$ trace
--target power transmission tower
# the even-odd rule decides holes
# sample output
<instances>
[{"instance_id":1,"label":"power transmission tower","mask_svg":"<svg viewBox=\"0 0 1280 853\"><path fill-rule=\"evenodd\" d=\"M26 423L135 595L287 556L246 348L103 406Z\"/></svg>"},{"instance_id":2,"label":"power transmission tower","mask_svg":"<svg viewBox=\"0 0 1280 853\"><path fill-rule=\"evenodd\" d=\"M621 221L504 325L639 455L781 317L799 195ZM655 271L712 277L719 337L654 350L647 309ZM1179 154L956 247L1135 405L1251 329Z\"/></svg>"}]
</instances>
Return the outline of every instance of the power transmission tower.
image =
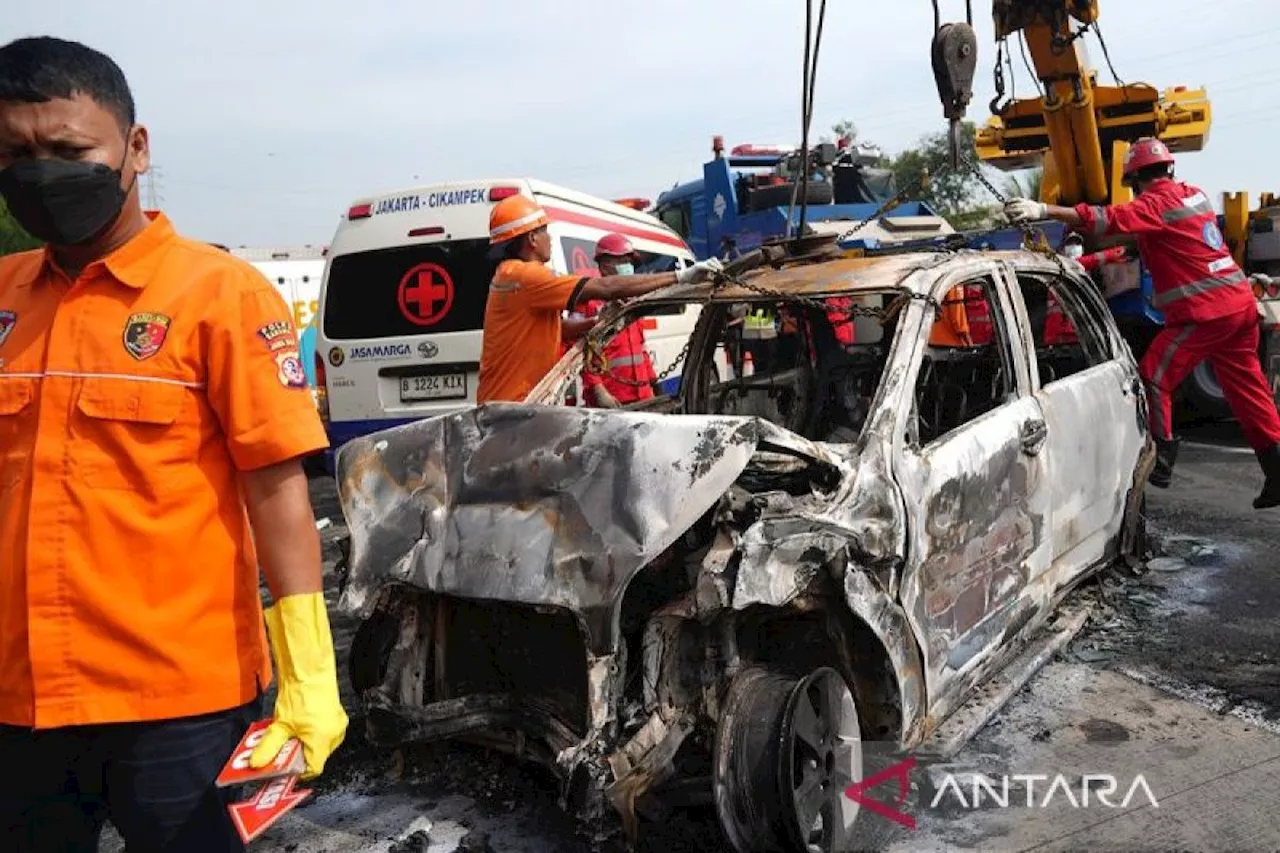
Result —
<instances>
[{"instance_id":1,"label":"power transmission tower","mask_svg":"<svg viewBox=\"0 0 1280 853\"><path fill-rule=\"evenodd\" d=\"M146 180L145 193L145 204L147 209L158 210L163 202L163 196L160 190L162 186L163 172L158 165L152 164L145 176Z\"/></svg>"}]
</instances>

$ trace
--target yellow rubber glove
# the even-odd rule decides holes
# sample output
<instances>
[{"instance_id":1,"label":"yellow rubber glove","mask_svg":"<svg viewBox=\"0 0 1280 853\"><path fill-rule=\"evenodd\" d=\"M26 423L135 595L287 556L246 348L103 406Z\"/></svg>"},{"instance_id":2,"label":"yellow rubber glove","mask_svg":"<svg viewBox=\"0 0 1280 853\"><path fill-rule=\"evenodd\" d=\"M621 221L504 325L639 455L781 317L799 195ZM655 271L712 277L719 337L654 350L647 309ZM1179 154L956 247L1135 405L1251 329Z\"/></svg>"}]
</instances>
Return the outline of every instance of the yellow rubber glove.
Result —
<instances>
[{"instance_id":1,"label":"yellow rubber glove","mask_svg":"<svg viewBox=\"0 0 1280 853\"><path fill-rule=\"evenodd\" d=\"M343 741L348 724L348 718L340 702L334 650L323 593L284 596L264 612L276 669L277 691L273 722L251 755L249 764L255 769L270 764L290 738L297 738L302 744L306 767L301 779L313 779L321 773L327 760Z\"/></svg>"}]
</instances>

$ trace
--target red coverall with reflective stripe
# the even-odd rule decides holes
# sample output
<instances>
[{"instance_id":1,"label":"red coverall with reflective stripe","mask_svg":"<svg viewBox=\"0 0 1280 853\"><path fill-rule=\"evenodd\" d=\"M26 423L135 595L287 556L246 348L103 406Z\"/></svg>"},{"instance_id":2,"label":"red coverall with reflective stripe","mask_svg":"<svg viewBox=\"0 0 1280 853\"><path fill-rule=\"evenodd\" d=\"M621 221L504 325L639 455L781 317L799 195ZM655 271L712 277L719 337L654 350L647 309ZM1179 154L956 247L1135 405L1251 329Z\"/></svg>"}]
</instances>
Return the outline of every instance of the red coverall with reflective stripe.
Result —
<instances>
[{"instance_id":1,"label":"red coverall with reflective stripe","mask_svg":"<svg viewBox=\"0 0 1280 853\"><path fill-rule=\"evenodd\" d=\"M592 389L601 385L619 402L625 404L654 398L654 393L650 383L656 380L656 375L645 347L646 343L640 321L636 321L629 324L610 340L603 351L610 369L605 374L597 374L584 370L582 374L585 400L590 406L594 401ZM581 316L588 318L596 316L605 304L603 300L591 300L580 307ZM633 385L620 379L643 384Z\"/></svg>"},{"instance_id":2,"label":"red coverall with reflective stripe","mask_svg":"<svg viewBox=\"0 0 1280 853\"><path fill-rule=\"evenodd\" d=\"M853 304L853 297L831 297L826 300L827 307L826 316L832 327L837 343L843 346L851 346L855 341L855 329L853 319L849 312Z\"/></svg>"},{"instance_id":3,"label":"red coverall with reflective stripe","mask_svg":"<svg viewBox=\"0 0 1280 853\"><path fill-rule=\"evenodd\" d=\"M1151 432L1158 438L1171 439L1171 399L1178 385L1206 358L1211 362L1228 403L1250 445L1258 451L1280 443L1280 420L1258 358L1259 320L1257 303L1244 273L1234 261L1217 225L1215 214L1206 194L1197 188L1168 178L1155 181L1130 203L1104 207L1081 204L1074 208L1083 220L1081 230L1098 235L1135 234L1141 258L1151 274L1154 293L1153 306L1165 314L1166 325L1145 353L1140 368L1149 391Z\"/></svg>"},{"instance_id":4,"label":"red coverall with reflective stripe","mask_svg":"<svg viewBox=\"0 0 1280 853\"><path fill-rule=\"evenodd\" d=\"M1046 346L1064 345L1078 342L1077 334L1070 320L1067 316L1061 304L1051 292L1047 300L1047 311L1044 332L1044 342Z\"/></svg>"}]
</instances>

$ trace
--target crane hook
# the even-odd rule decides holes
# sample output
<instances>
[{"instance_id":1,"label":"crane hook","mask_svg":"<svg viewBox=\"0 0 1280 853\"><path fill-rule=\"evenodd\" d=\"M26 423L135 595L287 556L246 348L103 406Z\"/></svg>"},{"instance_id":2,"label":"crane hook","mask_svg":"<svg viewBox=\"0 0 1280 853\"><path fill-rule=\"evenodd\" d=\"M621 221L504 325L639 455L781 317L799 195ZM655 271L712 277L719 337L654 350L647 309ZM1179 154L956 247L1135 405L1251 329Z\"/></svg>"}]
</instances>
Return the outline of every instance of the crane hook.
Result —
<instances>
[{"instance_id":1,"label":"crane hook","mask_svg":"<svg viewBox=\"0 0 1280 853\"><path fill-rule=\"evenodd\" d=\"M944 114L949 121L949 144L950 164L954 168L960 164L960 123L973 96L973 82L977 65L977 38L972 26L971 2L966 2L968 22L941 23L937 0L933 0L935 28L931 49L932 67Z\"/></svg>"}]
</instances>

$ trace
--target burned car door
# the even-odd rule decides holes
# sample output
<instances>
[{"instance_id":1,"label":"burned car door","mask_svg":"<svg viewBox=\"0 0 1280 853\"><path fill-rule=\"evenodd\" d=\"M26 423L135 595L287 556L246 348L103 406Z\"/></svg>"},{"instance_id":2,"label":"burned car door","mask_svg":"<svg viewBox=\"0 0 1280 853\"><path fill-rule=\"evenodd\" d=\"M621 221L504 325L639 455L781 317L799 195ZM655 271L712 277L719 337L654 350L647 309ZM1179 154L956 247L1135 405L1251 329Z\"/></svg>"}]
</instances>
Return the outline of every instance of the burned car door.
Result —
<instances>
[{"instance_id":1,"label":"burned car door","mask_svg":"<svg viewBox=\"0 0 1280 853\"><path fill-rule=\"evenodd\" d=\"M1026 309L1033 351L1030 355L1033 385L1047 424L1048 439L1045 451L1054 516L1051 531L1053 546L1051 586L1057 590L1108 557L1117 545L1136 466L1147 437L1146 411L1136 367L1107 309L1087 279L1075 274L1005 264L1010 285Z\"/></svg>"},{"instance_id":2,"label":"burned car door","mask_svg":"<svg viewBox=\"0 0 1280 853\"><path fill-rule=\"evenodd\" d=\"M1051 507L1044 454L1048 431L1038 403L1028 386L1025 356L1007 291L998 286L998 266L983 261L941 281L931 294L943 305L930 329L928 313L917 332L906 391L915 397L902 402L894 452L894 475L904 494L908 525L908 545L900 598L917 634L924 658L930 714L940 720L975 682L997 664L1012 639L1048 613L1048 597L1035 593L1035 581L1048 570ZM964 330L941 327L957 294L964 303Z\"/></svg>"}]
</instances>

